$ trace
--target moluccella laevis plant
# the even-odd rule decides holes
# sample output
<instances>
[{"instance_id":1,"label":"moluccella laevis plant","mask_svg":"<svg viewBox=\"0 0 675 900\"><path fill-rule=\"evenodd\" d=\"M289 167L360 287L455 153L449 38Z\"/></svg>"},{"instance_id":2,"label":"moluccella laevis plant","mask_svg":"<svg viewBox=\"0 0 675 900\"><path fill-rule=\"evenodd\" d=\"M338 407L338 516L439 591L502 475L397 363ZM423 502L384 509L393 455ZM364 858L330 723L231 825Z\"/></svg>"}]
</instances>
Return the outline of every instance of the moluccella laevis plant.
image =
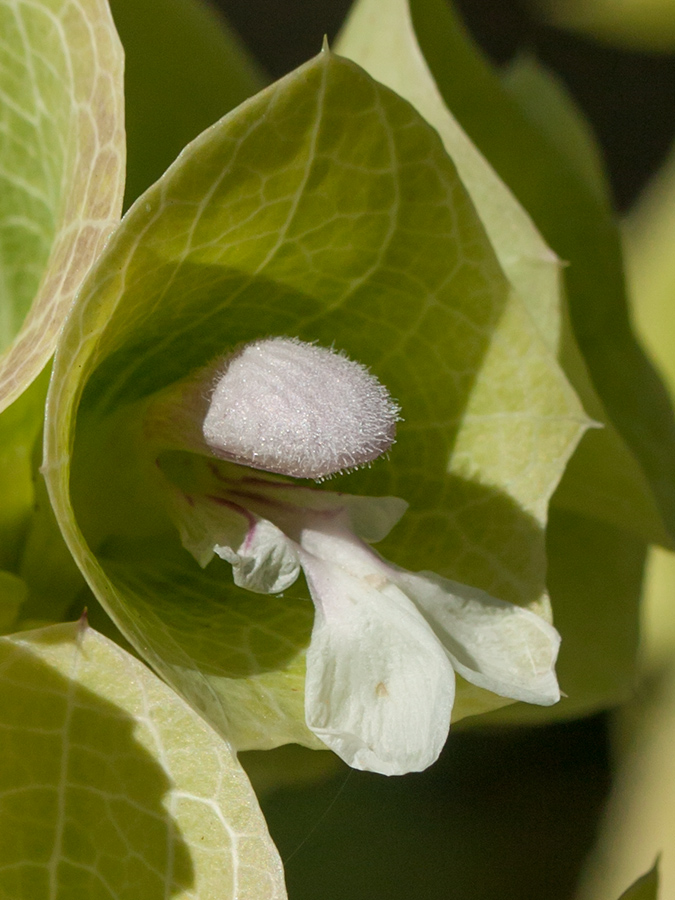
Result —
<instances>
[{"instance_id":1,"label":"moluccella laevis plant","mask_svg":"<svg viewBox=\"0 0 675 900\"><path fill-rule=\"evenodd\" d=\"M475 54L447 8L441 15L433 0L357 0L335 54L329 49L269 86L229 33L195 0L115 0L114 11L128 55L128 212L120 219L125 169L122 50L106 0L0 0L0 251L0 409L0 698L0 895L14 899L122 897L264 900L286 896L281 862L237 753L294 744L333 752L353 768L391 775L426 769L441 753L453 719L542 720L585 713L618 702L633 677L639 577L648 541L671 542L666 478L672 447L658 430L670 413L624 321L620 280L603 269L621 258L607 205L503 90L492 72L475 75ZM449 99L458 84L470 85L490 127L480 151L454 117ZM414 15L427 4L457 74L448 81ZM532 162L506 184L490 165L512 148ZM550 187L584 213L569 217L539 195ZM159 45L158 20L176 37L171 54ZM174 79L164 93L144 77L157 70ZM637 397L629 428L617 397ZM597 305L612 313L612 329L597 328ZM536 200L526 212L514 194ZM617 376L602 367L620 357ZM567 227L589 232L571 241Z\"/></svg>"}]
</instances>

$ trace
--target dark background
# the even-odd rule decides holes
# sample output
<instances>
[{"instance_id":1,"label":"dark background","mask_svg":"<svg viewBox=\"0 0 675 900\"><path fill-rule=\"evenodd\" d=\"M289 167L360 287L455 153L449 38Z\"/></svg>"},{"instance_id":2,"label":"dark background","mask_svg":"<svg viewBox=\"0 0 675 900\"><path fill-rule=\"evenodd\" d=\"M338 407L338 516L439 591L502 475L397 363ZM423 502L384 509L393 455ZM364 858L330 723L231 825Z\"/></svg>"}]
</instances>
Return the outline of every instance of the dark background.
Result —
<instances>
[{"instance_id":1,"label":"dark background","mask_svg":"<svg viewBox=\"0 0 675 900\"><path fill-rule=\"evenodd\" d=\"M345 766L307 788L281 788L262 795L263 806L272 833L285 860L290 900L565 900L572 897L579 870L592 842L611 779L606 716L538 729L489 731L454 729L441 760L429 772L394 779L348 771ZM625 212L666 156L675 135L675 56L629 52L545 26L525 3L514 0L459 0L458 5L476 39L496 63L503 64L521 50L533 52L562 78L592 124L603 151L617 208ZM349 6L349 0L219 0L219 6L270 75L281 76L319 51L323 35L334 38Z\"/></svg>"}]
</instances>

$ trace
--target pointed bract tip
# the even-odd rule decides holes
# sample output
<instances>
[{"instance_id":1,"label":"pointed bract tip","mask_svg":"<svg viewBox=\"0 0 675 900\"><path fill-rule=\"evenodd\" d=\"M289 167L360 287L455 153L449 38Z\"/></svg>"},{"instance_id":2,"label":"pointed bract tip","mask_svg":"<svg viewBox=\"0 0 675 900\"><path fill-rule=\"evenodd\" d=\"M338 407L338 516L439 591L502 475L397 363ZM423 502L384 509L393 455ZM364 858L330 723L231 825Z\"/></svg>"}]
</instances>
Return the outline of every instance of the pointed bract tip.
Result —
<instances>
[{"instance_id":1,"label":"pointed bract tip","mask_svg":"<svg viewBox=\"0 0 675 900\"><path fill-rule=\"evenodd\" d=\"M77 629L76 640L78 645L84 638L89 628L88 615L88 610L85 606L77 622Z\"/></svg>"}]
</instances>

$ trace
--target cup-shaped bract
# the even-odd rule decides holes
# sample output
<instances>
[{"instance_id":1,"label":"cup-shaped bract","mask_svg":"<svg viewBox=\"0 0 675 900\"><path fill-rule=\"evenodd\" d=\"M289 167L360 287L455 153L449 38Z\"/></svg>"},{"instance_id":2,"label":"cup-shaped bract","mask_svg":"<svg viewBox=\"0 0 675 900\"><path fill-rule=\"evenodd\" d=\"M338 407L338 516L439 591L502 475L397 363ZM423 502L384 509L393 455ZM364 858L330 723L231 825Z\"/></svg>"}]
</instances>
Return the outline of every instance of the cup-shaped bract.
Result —
<instances>
[{"instance_id":1,"label":"cup-shaped bract","mask_svg":"<svg viewBox=\"0 0 675 900\"><path fill-rule=\"evenodd\" d=\"M183 451L163 459L145 431L145 414L155 398L224 354L275 335L338 349L368 368L399 402L404 419L389 457L331 482L330 489L402 497L412 508L378 549L395 564L411 570L427 569L549 616L545 587L544 530L548 500L587 421L555 358L505 277L465 190L435 131L403 100L357 66L327 51L246 102L190 144L166 174L134 204L80 293L76 314L62 336L51 388L44 468L56 514L71 550L102 603L142 655L240 747L269 747L290 741L318 745L304 723L304 654L312 629L312 607L303 583L265 598L236 588L227 562L214 558L204 569L184 550L164 505L160 478L169 471L186 480L217 477ZM455 706L457 717L506 701L460 685Z\"/></svg>"}]
</instances>

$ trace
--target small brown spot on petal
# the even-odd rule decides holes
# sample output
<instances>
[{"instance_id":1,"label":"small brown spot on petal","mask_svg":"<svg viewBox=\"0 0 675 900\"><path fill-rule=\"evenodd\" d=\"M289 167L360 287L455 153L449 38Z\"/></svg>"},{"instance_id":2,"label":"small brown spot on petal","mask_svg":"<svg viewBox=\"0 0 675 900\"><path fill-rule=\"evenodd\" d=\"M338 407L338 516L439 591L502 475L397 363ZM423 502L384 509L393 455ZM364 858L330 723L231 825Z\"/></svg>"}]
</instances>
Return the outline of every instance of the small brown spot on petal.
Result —
<instances>
[{"instance_id":1,"label":"small brown spot on petal","mask_svg":"<svg viewBox=\"0 0 675 900\"><path fill-rule=\"evenodd\" d=\"M363 576L365 582L376 589L381 590L388 585L388 579L383 575L379 573L370 573Z\"/></svg>"}]
</instances>

